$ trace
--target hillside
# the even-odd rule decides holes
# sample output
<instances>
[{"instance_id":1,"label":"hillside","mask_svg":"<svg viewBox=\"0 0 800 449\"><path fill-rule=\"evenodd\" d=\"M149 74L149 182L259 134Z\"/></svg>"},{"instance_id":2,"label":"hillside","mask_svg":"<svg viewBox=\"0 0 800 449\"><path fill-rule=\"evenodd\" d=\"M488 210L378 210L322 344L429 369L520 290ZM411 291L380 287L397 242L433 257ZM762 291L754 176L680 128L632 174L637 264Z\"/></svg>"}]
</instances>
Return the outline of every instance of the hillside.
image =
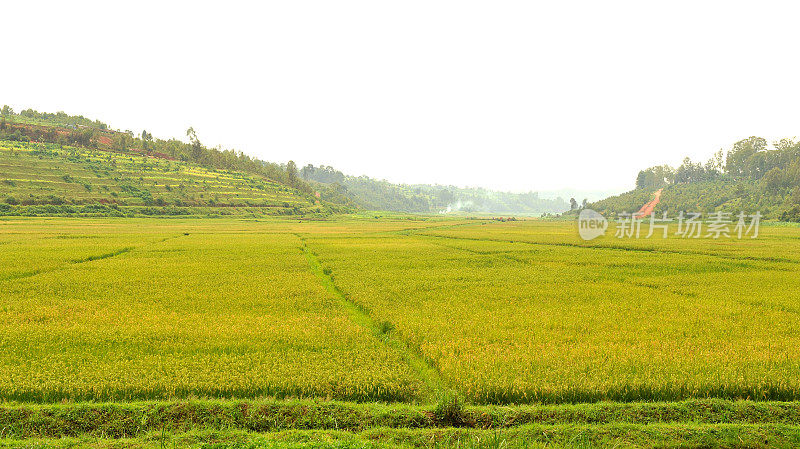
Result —
<instances>
[{"instance_id":1,"label":"hillside","mask_svg":"<svg viewBox=\"0 0 800 449\"><path fill-rule=\"evenodd\" d=\"M693 162L687 157L677 169L666 165L653 167L640 171L636 179L636 188L629 192L602 200L588 205L591 209L612 214L635 211L651 199L653 192L663 188L661 200L655 209L655 213L684 211L706 213L716 211L723 211L732 213L760 211L765 218L787 221L800 221L800 143L784 139L770 146L764 138L751 137L735 143L727 152L719 151L706 163Z\"/></svg>"},{"instance_id":2,"label":"hillside","mask_svg":"<svg viewBox=\"0 0 800 449\"><path fill-rule=\"evenodd\" d=\"M199 140L193 129L186 130L190 144L176 139L166 140L155 138L145 130L138 134L113 130L103 122L61 112L45 113L29 109L17 113L5 105L0 113L0 161L5 169L0 175L0 214L135 214L158 215L189 214L295 214L345 212L359 209L431 214L444 213L484 213L510 215L538 215L560 213L570 207L562 198L544 199L534 192L520 193L499 192L485 189L423 184L415 185L395 184L365 176L348 176L330 167L308 165L301 170L291 161L284 165L258 160L238 151L207 148Z\"/></svg>"},{"instance_id":3,"label":"hillside","mask_svg":"<svg viewBox=\"0 0 800 449\"><path fill-rule=\"evenodd\" d=\"M50 144L0 141L0 212L6 215L41 215L84 214L122 216L135 214L148 215L175 215L216 214L223 215L256 214L260 215L321 213L332 210L330 205L323 205L310 196L290 187L256 176L241 172L209 169L187 162L131 154Z\"/></svg>"},{"instance_id":4,"label":"hillside","mask_svg":"<svg viewBox=\"0 0 800 449\"><path fill-rule=\"evenodd\" d=\"M408 185L391 183L383 180L378 180L365 176L349 176L329 166L314 166L309 164L300 170L300 176L306 181L319 188L326 189L329 195L335 195L339 201L350 202L366 209L387 210L418 213L451 213L455 212L476 213L535 215L561 213L569 208L568 203L561 198L551 199L540 198L536 192L522 193L501 192L478 188L463 188L452 186L421 184Z\"/></svg>"},{"instance_id":5,"label":"hillside","mask_svg":"<svg viewBox=\"0 0 800 449\"><path fill-rule=\"evenodd\" d=\"M305 215L352 211L353 207L329 201L296 176L292 163L282 166L252 158L240 152L205 148L191 128L187 133L191 142L155 139L145 130L141 135L111 130L105 123L63 113L40 113L30 109L17 113L4 106L0 120L0 212L4 215L99 215L120 216L143 215Z\"/></svg>"}]
</instances>

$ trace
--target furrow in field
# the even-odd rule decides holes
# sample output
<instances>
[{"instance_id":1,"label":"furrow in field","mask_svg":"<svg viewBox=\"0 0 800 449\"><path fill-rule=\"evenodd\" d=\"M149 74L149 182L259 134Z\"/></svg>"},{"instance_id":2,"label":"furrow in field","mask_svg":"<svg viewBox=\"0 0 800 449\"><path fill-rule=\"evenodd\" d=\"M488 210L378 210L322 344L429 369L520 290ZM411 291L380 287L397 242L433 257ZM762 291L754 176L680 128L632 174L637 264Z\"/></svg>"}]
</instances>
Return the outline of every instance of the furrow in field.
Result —
<instances>
[{"instance_id":1,"label":"furrow in field","mask_svg":"<svg viewBox=\"0 0 800 449\"><path fill-rule=\"evenodd\" d=\"M301 249L308 261L312 271L320 280L323 285L341 304L350 319L355 323L370 331L381 341L401 355L402 357L418 375L428 389L428 399L433 399L435 395L450 390L444 386L440 373L424 359L419 351L412 348L395 335L394 327L391 323L375 321L365 307L351 300L336 286L330 273L323 269L316 255L308 246L305 240L300 234L296 234L301 243Z\"/></svg>"},{"instance_id":2,"label":"furrow in field","mask_svg":"<svg viewBox=\"0 0 800 449\"><path fill-rule=\"evenodd\" d=\"M71 266L93 261L107 259L131 252L136 249L164 242L171 239L180 237L183 233L178 235L169 237L156 241L144 244L137 247L131 246L127 246L113 251L72 260L64 264L57 266L44 269L34 270L21 273L17 273L4 277L0 278L0 282L28 278L41 274L48 273L65 269Z\"/></svg>"},{"instance_id":3,"label":"furrow in field","mask_svg":"<svg viewBox=\"0 0 800 449\"><path fill-rule=\"evenodd\" d=\"M532 261L512 255L509 251L497 251L493 252L483 251L447 244L432 240L434 244L442 247L461 251L477 255L502 257L524 265L530 265ZM698 296L695 292L684 291L678 288L671 288L662 284L656 284L630 279L626 283L660 292L667 292L688 298L695 298ZM777 310L800 315L800 309L789 305L778 305L759 300L751 300L746 297L740 297L735 299L739 303L756 308L767 308L771 310ZM773 267L768 268L773 271L787 271L789 270ZM427 235L416 235L419 237L432 237Z\"/></svg>"},{"instance_id":4,"label":"furrow in field","mask_svg":"<svg viewBox=\"0 0 800 449\"><path fill-rule=\"evenodd\" d=\"M399 230L387 231L387 233L401 235L409 235L418 231L431 231L449 229L473 225L484 224L481 222L470 221L466 222L461 222L453 224L440 225L434 226L423 226L411 227Z\"/></svg>"},{"instance_id":5,"label":"furrow in field","mask_svg":"<svg viewBox=\"0 0 800 449\"><path fill-rule=\"evenodd\" d=\"M485 256L490 256L492 255L505 258L517 263L526 265L530 265L532 261L517 257L505 251L489 252L482 251L456 246L446 244L438 242L433 242L435 245L447 248L462 251L473 254ZM667 291L674 294L692 298L696 296L694 293L681 291L677 289L670 289L660 285L654 285L646 282L628 281L629 284L651 289L661 291Z\"/></svg>"},{"instance_id":6,"label":"furrow in field","mask_svg":"<svg viewBox=\"0 0 800 449\"><path fill-rule=\"evenodd\" d=\"M788 258L780 257L740 256L701 251L684 251L659 248L649 248L645 247L639 248L617 245L588 245L565 242L537 242L521 240L515 240L491 238L482 238L438 235L434 234L414 233L410 232L404 235L411 235L434 238L444 239L489 242L514 243L541 246L551 246L568 247L590 249L601 249L648 253L654 253L675 254L691 256L706 256L732 260L771 262L798 264L800 261Z\"/></svg>"}]
</instances>

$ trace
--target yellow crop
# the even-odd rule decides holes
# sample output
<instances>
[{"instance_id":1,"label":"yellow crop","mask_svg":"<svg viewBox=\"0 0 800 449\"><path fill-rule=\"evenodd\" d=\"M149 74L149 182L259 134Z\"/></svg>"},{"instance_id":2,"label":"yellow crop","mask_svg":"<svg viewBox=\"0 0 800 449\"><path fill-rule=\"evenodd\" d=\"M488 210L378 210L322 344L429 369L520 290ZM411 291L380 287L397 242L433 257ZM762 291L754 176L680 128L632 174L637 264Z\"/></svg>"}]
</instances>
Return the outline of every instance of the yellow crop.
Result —
<instances>
[{"instance_id":1,"label":"yellow crop","mask_svg":"<svg viewBox=\"0 0 800 449\"><path fill-rule=\"evenodd\" d=\"M758 240L600 239L587 243L579 239L573 223L533 221L499 223L352 218L303 223L297 220L21 219L0 221L0 398L26 400L295 396L364 400L424 400L432 388L451 388L474 402L552 402L606 400L671 400L689 397L714 397L797 400L800 396L800 242L797 228L764 226ZM322 269L311 269L311 253Z\"/></svg>"}]
</instances>

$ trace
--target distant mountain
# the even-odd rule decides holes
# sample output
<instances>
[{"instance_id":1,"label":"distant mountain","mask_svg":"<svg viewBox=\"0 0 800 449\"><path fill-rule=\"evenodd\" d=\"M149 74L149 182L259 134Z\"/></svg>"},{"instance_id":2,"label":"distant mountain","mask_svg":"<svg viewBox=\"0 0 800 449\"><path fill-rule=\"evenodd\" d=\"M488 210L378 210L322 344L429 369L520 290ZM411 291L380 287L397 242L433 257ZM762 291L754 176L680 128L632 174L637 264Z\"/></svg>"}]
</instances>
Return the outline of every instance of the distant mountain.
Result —
<instances>
[{"instance_id":1,"label":"distant mountain","mask_svg":"<svg viewBox=\"0 0 800 449\"><path fill-rule=\"evenodd\" d=\"M337 202L355 204L365 209L386 210L419 213L479 213L513 215L536 215L560 213L569 209L569 205L563 198L545 199L535 192L521 193L499 192L481 188L464 188L452 186L421 184L408 185L404 184L393 184L383 180L377 180L364 176L348 176L330 166L316 167L310 164L300 169L300 176L315 186L321 186L329 191L328 196L335 192Z\"/></svg>"}]
</instances>

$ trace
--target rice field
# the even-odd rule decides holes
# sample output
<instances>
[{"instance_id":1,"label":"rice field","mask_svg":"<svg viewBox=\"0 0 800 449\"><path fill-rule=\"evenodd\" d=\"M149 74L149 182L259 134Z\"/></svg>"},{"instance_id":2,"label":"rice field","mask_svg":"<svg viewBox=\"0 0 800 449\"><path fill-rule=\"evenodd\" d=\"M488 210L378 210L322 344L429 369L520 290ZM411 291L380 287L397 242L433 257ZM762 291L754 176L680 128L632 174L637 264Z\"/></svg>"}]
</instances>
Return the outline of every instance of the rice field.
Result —
<instances>
[{"instance_id":1,"label":"rice field","mask_svg":"<svg viewBox=\"0 0 800 449\"><path fill-rule=\"evenodd\" d=\"M613 235L584 243L572 222L533 220L510 222L466 219L349 216L324 221L220 219L118 219L12 218L0 220L0 398L7 401L111 400L292 397L371 401L431 403L441 391L452 392L474 404L547 403L614 401L668 401L709 398L794 401L800 398L799 229L786 226L763 226L756 240L616 239Z\"/></svg>"},{"instance_id":2,"label":"rice field","mask_svg":"<svg viewBox=\"0 0 800 449\"><path fill-rule=\"evenodd\" d=\"M348 399L412 400L423 386L403 360L346 315L311 271L295 236L276 232L268 227L222 223L210 227L174 222L162 226L122 221L114 223L49 221L2 222L3 281L0 313L0 394L4 399L51 402L64 399L119 400L184 397L214 397L309 396ZM65 241L75 252L63 251Z\"/></svg>"},{"instance_id":3,"label":"rice field","mask_svg":"<svg viewBox=\"0 0 800 449\"><path fill-rule=\"evenodd\" d=\"M668 240L652 242L610 239L588 244L578 240L571 225L561 223L523 222L424 230L401 236L321 237L310 241L346 296L370 310L376 320L387 321L442 374L448 385L476 403L579 402L605 400L677 400L696 397L713 397L792 400L800 396L800 350L797 263L794 259L795 228L770 228L756 249L740 251L736 244L751 245L750 241L725 242Z\"/></svg>"}]
</instances>

